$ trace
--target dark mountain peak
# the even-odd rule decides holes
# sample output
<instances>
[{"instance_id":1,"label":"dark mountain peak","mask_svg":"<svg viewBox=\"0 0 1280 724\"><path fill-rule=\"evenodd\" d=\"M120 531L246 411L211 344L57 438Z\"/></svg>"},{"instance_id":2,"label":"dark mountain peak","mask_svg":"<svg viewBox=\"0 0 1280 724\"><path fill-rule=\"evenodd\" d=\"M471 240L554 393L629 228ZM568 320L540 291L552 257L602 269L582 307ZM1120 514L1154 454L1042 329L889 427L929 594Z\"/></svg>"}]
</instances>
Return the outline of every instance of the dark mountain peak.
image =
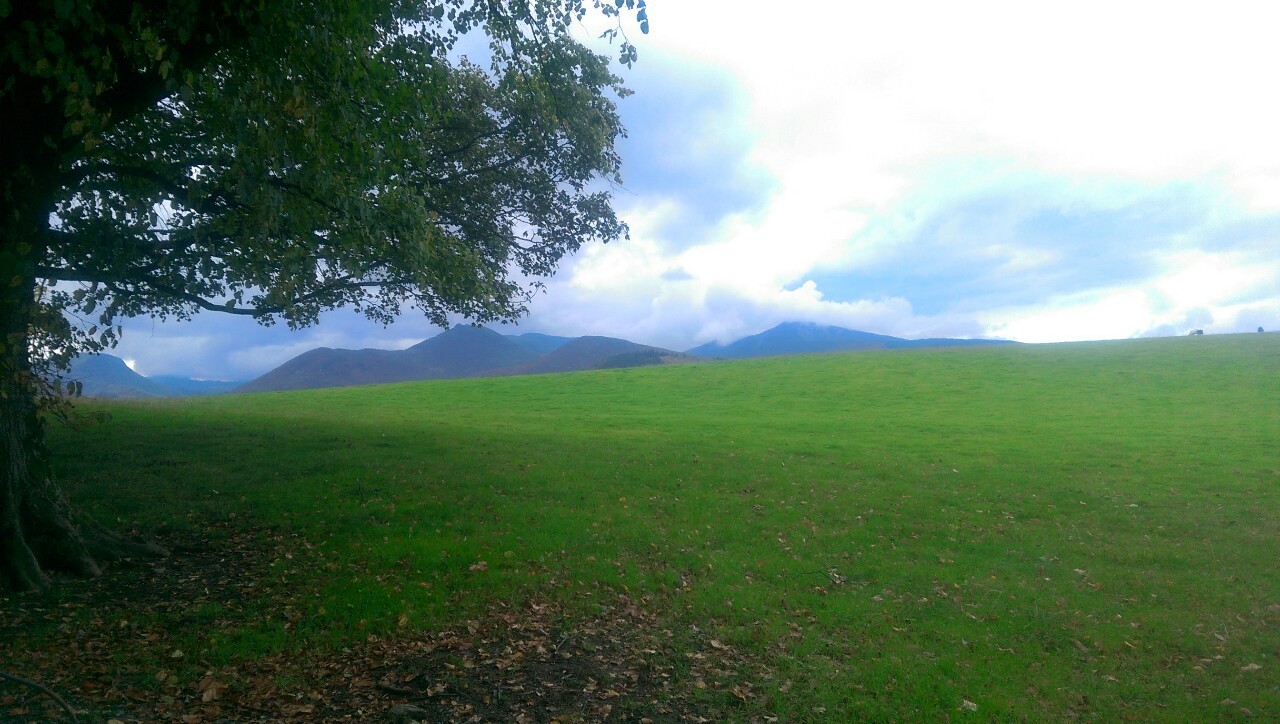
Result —
<instances>
[{"instance_id":1,"label":"dark mountain peak","mask_svg":"<svg viewBox=\"0 0 1280 724\"><path fill-rule=\"evenodd\" d=\"M820 324L812 322L784 322L759 334L764 335L793 335L806 338L822 338L826 337L839 338L866 338L897 339L899 338L857 330L853 330L837 326Z\"/></svg>"},{"instance_id":2,"label":"dark mountain peak","mask_svg":"<svg viewBox=\"0 0 1280 724\"><path fill-rule=\"evenodd\" d=\"M469 325L457 325L408 348L410 350L421 350L445 348L462 344L488 342L497 344L506 339L503 335L484 327Z\"/></svg>"},{"instance_id":3,"label":"dark mountain peak","mask_svg":"<svg viewBox=\"0 0 1280 724\"><path fill-rule=\"evenodd\" d=\"M312 357L320 357L328 355L341 350L335 350L334 348L326 347L318 347L302 353L298 356L299 358Z\"/></svg>"},{"instance_id":4,"label":"dark mountain peak","mask_svg":"<svg viewBox=\"0 0 1280 724\"><path fill-rule=\"evenodd\" d=\"M537 353L490 329L468 325L458 325L405 351L420 358L423 363L436 371L430 378L470 376L527 363L537 358Z\"/></svg>"},{"instance_id":5,"label":"dark mountain peak","mask_svg":"<svg viewBox=\"0 0 1280 724\"><path fill-rule=\"evenodd\" d=\"M783 322L770 329L765 332L782 332L821 329L838 329L827 325L822 325L812 322L787 321L789 322Z\"/></svg>"}]
</instances>

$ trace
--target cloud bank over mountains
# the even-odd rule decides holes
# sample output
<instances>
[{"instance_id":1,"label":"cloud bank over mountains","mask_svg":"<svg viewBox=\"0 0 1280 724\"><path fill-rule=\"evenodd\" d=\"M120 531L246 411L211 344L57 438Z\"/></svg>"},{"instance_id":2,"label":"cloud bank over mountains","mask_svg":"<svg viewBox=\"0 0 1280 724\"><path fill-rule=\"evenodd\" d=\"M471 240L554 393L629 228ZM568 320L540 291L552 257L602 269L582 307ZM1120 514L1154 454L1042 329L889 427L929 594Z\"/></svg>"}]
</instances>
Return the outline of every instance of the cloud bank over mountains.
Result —
<instances>
[{"instance_id":1,"label":"cloud bank over mountains","mask_svg":"<svg viewBox=\"0 0 1280 724\"><path fill-rule=\"evenodd\" d=\"M726 10L724 5L650 0L652 33L640 39L641 60L623 75L636 94L619 102L630 136L622 145L624 186L616 190L617 208L633 229L630 241L588 248L564 262L519 329L570 336L605 334L677 350L752 334L784 321L802 320L904 337L996 336L1031 342L1180 334L1193 327L1216 333L1280 327L1280 98L1272 91L1280 50L1272 37L1280 8L1245 1L1193 7L1154 3L1082 2L1056 8L1015 2L964 4L929 2L858 4L804 12ZM437 332L410 313L386 330L341 310L324 316L320 327L296 332L205 314L185 324L130 322L118 352L148 374L177 373L228 379L252 377L314 346L404 348Z\"/></svg>"}]
</instances>

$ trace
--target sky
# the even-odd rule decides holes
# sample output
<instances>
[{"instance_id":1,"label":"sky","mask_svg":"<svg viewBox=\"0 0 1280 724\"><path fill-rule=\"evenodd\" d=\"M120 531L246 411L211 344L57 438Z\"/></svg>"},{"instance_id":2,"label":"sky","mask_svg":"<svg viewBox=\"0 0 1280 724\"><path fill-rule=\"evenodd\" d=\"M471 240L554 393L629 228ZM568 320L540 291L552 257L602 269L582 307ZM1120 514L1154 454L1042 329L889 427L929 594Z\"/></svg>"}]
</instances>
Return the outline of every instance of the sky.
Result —
<instances>
[{"instance_id":1,"label":"sky","mask_svg":"<svg viewBox=\"0 0 1280 724\"><path fill-rule=\"evenodd\" d=\"M649 0L650 34L626 27L641 56L632 69L617 69L635 94L618 103L629 136L622 142L623 184L614 191L616 211L630 224L631 239L586 247L564 261L519 327L494 327L503 333L600 334L681 350L712 340L730 341L788 321L806 321L905 337L985 337L1050 342L1280 329L1280 96L1274 89L1280 62L1280 5L1268 2L878 2L779 4ZM340 310L305 331L260 327L248 319L205 313L186 323L130 320L116 352L143 374L179 374L205 379L250 379L315 346L400 349L441 331L409 312L387 329ZM597 22L575 31L606 53Z\"/></svg>"}]
</instances>

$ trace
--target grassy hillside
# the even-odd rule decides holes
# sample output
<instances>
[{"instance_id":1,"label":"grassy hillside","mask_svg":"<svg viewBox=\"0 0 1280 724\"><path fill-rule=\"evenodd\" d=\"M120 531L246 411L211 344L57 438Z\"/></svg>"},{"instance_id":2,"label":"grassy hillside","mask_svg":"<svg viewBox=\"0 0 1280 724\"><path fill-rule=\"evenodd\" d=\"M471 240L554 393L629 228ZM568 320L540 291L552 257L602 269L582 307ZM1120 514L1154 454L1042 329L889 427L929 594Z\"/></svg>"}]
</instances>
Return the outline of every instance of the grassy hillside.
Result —
<instances>
[{"instance_id":1,"label":"grassy hillside","mask_svg":"<svg viewBox=\"0 0 1280 724\"><path fill-rule=\"evenodd\" d=\"M210 594L180 608L95 614L156 633L175 652L165 684L120 652L116 684L200 704L198 681L273 654L311 653L433 635L431 650L451 652L422 675L449 687L423 701L445 699L495 663L472 652L503 637L542 629L550 643L501 672L572 651L582 659L609 642L590 637L613 620L628 621L628 668L593 673L580 698L615 686L632 693L609 700L614 716L662 715L663 697L710 718L875 719L1127 717L1172 720L1280 714L1280 334L1082 344L858 353L112 405L110 423L54 437L57 465L78 502L119 527L134 525L172 540L199 533L227 545L251 534L264 551L260 605L238 605ZM67 635L50 622L14 638L21 650ZM476 635L478 649L440 644L445 631ZM70 587L52 595L51 607L76 595Z\"/></svg>"}]
</instances>

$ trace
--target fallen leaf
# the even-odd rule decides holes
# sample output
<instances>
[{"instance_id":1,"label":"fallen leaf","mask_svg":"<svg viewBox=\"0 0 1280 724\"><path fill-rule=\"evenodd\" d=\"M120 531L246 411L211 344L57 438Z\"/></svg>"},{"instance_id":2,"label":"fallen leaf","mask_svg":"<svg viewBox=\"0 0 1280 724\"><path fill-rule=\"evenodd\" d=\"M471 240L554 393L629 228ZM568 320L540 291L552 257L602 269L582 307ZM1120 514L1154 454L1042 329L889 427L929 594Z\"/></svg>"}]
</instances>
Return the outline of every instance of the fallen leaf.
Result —
<instances>
[{"instance_id":1,"label":"fallen leaf","mask_svg":"<svg viewBox=\"0 0 1280 724\"><path fill-rule=\"evenodd\" d=\"M488 562L483 560L469 566L469 570L474 571L487 571L488 567Z\"/></svg>"},{"instance_id":2,"label":"fallen leaf","mask_svg":"<svg viewBox=\"0 0 1280 724\"><path fill-rule=\"evenodd\" d=\"M1253 663L1241 667L1241 671L1244 672L1256 671L1262 668L1259 664Z\"/></svg>"},{"instance_id":3,"label":"fallen leaf","mask_svg":"<svg viewBox=\"0 0 1280 724\"><path fill-rule=\"evenodd\" d=\"M978 705L971 701L962 699L960 707L961 710L966 711L976 712L978 709Z\"/></svg>"},{"instance_id":4,"label":"fallen leaf","mask_svg":"<svg viewBox=\"0 0 1280 724\"><path fill-rule=\"evenodd\" d=\"M201 700L206 703L216 700L227 687L227 685L210 677L205 677L198 685L197 689L201 696Z\"/></svg>"}]
</instances>

